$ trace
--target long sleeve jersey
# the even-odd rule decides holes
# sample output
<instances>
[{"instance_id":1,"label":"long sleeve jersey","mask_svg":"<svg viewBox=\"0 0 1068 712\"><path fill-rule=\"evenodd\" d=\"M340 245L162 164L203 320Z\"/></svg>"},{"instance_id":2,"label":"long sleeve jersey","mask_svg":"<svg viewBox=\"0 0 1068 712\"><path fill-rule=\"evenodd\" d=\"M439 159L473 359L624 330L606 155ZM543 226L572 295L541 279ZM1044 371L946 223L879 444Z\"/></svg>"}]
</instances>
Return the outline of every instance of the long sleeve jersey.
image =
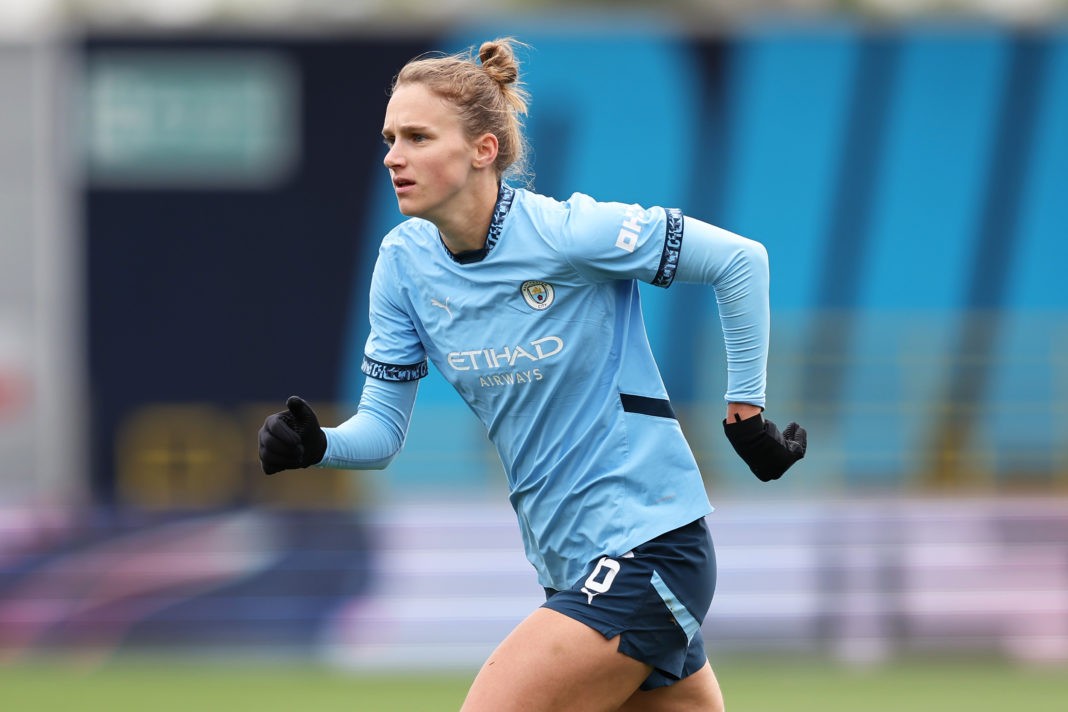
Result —
<instances>
[{"instance_id":1,"label":"long sleeve jersey","mask_svg":"<svg viewBox=\"0 0 1068 712\"><path fill-rule=\"evenodd\" d=\"M413 217L384 238L370 285L370 329L362 368L368 379L359 411L350 421L327 431L328 446L323 467L382 467L400 448L415 399L416 382L428 373L428 358L456 389L486 429L502 461L527 554L545 587L567 589L598 556L619 556L645 541L706 515L712 510L695 459L676 419L645 332L637 281L667 288L676 278L710 284L716 292L728 356L728 400L763 405L769 328L767 255L761 244L684 216L678 210L597 201L578 192L565 202L502 185L484 249L453 256L432 223Z\"/></svg>"}]
</instances>

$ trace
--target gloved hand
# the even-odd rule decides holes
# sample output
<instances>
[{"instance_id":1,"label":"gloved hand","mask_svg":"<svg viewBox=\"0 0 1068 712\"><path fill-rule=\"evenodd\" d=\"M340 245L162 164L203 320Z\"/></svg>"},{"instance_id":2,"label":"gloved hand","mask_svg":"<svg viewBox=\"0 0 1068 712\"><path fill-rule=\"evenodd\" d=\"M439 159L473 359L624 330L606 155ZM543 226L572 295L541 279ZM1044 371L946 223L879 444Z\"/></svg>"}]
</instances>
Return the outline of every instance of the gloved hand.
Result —
<instances>
[{"instance_id":1,"label":"gloved hand","mask_svg":"<svg viewBox=\"0 0 1068 712\"><path fill-rule=\"evenodd\" d=\"M734 423L723 422L725 434L738 455L745 461L755 475L764 482L780 478L792 464L804 457L807 446L807 431L796 422L791 422L781 434L778 429L771 421L765 419L759 414L743 420L736 414Z\"/></svg>"},{"instance_id":2,"label":"gloved hand","mask_svg":"<svg viewBox=\"0 0 1068 712\"><path fill-rule=\"evenodd\" d=\"M270 475L283 470L308 467L321 462L326 450L326 437L312 408L299 396L290 396L286 402L287 410L268 416L259 432L259 456L264 473Z\"/></svg>"}]
</instances>

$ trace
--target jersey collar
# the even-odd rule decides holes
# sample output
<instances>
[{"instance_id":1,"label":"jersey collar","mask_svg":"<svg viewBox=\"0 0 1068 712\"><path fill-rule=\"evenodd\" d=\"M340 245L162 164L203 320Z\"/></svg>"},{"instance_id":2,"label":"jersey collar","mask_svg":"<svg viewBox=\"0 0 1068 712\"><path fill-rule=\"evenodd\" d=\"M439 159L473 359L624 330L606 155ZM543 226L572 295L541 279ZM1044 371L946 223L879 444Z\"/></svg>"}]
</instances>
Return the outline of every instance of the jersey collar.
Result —
<instances>
[{"instance_id":1,"label":"jersey collar","mask_svg":"<svg viewBox=\"0 0 1068 712\"><path fill-rule=\"evenodd\" d=\"M498 242L504 225L504 220L512 205L516 190L507 184L502 182L500 186L485 244L482 248L455 253L451 252L438 234L446 253L458 264L468 264L482 261Z\"/></svg>"}]
</instances>

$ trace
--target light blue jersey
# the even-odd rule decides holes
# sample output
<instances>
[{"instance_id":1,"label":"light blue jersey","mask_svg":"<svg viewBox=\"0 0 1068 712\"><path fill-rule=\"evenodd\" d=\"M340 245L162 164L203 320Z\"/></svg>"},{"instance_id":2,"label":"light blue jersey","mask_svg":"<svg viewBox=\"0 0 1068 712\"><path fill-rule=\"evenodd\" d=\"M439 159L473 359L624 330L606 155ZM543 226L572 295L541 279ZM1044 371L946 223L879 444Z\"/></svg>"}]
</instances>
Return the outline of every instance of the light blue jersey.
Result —
<instances>
[{"instance_id":1,"label":"light blue jersey","mask_svg":"<svg viewBox=\"0 0 1068 712\"><path fill-rule=\"evenodd\" d=\"M564 203L503 185L484 251L454 256L445 247L434 224L417 218L405 221L384 238L370 287L370 332L362 370L373 379L409 383L426 375L428 357L453 385L485 427L502 460L528 557L546 588L566 589L600 556L618 556L655 537L708 514L711 509L698 467L673 413L643 326L637 279L667 288L675 278L683 245L684 217L676 210L599 202L577 193ZM741 399L762 404L764 363L758 359L741 377L750 393ZM328 430L327 464L337 463L344 446L338 431ZM699 280L711 282L711 273L729 268L730 255L715 255ZM755 339L766 358L767 335Z\"/></svg>"}]
</instances>

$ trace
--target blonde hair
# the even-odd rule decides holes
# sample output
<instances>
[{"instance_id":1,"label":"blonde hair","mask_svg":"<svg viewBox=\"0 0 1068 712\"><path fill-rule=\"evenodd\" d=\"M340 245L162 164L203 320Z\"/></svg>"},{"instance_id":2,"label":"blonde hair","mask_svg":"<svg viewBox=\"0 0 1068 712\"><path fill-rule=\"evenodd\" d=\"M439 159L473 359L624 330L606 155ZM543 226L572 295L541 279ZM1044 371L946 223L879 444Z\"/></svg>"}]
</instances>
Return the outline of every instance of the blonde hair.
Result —
<instances>
[{"instance_id":1,"label":"blonde hair","mask_svg":"<svg viewBox=\"0 0 1068 712\"><path fill-rule=\"evenodd\" d=\"M528 152L521 119L527 114L529 95L519 80L519 65L513 47L520 43L509 37L482 43L478 50L477 63L473 49L451 55L423 55L408 62L394 79L393 90L403 84L421 84L456 106L468 137L472 139L487 133L495 135L498 141L498 153L494 166L499 180L506 175L525 179L527 171L526 160Z\"/></svg>"}]
</instances>

